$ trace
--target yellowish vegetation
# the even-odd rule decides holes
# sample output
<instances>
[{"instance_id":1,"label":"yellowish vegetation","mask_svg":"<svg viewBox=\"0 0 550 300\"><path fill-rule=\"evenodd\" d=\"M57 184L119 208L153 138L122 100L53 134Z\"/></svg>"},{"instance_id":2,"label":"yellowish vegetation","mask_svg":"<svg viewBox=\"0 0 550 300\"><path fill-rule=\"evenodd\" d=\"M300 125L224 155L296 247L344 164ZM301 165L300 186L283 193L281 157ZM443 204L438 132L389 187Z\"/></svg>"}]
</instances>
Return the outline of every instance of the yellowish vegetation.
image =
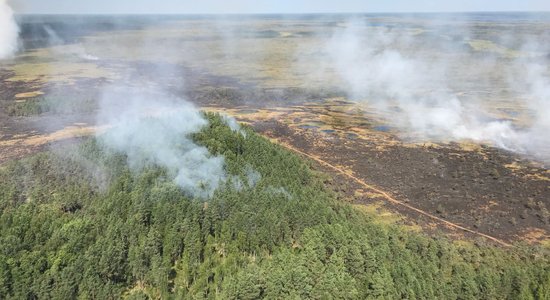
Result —
<instances>
[{"instance_id":1,"label":"yellowish vegetation","mask_svg":"<svg viewBox=\"0 0 550 300\"><path fill-rule=\"evenodd\" d=\"M362 212L368 216L372 218L373 222L386 225L393 224L399 224L405 229L411 231L417 232L421 232L422 228L420 225L412 223L402 223L405 219L403 216L397 213L389 211L383 207L384 205L381 201L369 204L352 204L352 207L357 210Z\"/></svg>"},{"instance_id":2,"label":"yellowish vegetation","mask_svg":"<svg viewBox=\"0 0 550 300\"><path fill-rule=\"evenodd\" d=\"M550 242L550 237L545 230L538 228L530 228L525 231L525 232L522 238L522 239L527 241L531 243L538 243L542 242L546 244L547 246Z\"/></svg>"},{"instance_id":3,"label":"yellowish vegetation","mask_svg":"<svg viewBox=\"0 0 550 300\"><path fill-rule=\"evenodd\" d=\"M89 126L75 125L73 126L68 126L63 129L49 134L39 135L18 135L8 140L0 141L0 147L4 147L16 145L37 146L43 145L51 142L56 141L77 137L89 136L102 131L106 129L106 126Z\"/></svg>"},{"instance_id":4,"label":"yellowish vegetation","mask_svg":"<svg viewBox=\"0 0 550 300\"><path fill-rule=\"evenodd\" d=\"M353 204L352 206L356 209L363 212L368 215L372 217L377 222L381 224L395 224L404 218L396 213L390 212L383 208L383 202L376 202L371 204Z\"/></svg>"},{"instance_id":5,"label":"yellowish vegetation","mask_svg":"<svg viewBox=\"0 0 550 300\"><path fill-rule=\"evenodd\" d=\"M503 57L513 58L521 56L521 52L513 50L497 44L491 41L487 40L482 40L476 39L478 40L471 40L467 43L476 51L491 52L502 55Z\"/></svg>"},{"instance_id":6,"label":"yellowish vegetation","mask_svg":"<svg viewBox=\"0 0 550 300\"><path fill-rule=\"evenodd\" d=\"M525 168L516 162L512 162L512 163L504 165L507 168L513 171L517 171L522 169Z\"/></svg>"},{"instance_id":7,"label":"yellowish vegetation","mask_svg":"<svg viewBox=\"0 0 550 300\"><path fill-rule=\"evenodd\" d=\"M15 97L16 99L33 98L45 94L41 91L31 91L33 92L28 92L20 93L16 94Z\"/></svg>"},{"instance_id":8,"label":"yellowish vegetation","mask_svg":"<svg viewBox=\"0 0 550 300\"><path fill-rule=\"evenodd\" d=\"M549 171L546 171L546 174L548 175L537 174L532 174L526 175L527 178L535 180L546 181L550 181L550 177L548 176L550 173Z\"/></svg>"},{"instance_id":9,"label":"yellowish vegetation","mask_svg":"<svg viewBox=\"0 0 550 300\"><path fill-rule=\"evenodd\" d=\"M65 82L72 83L77 77L94 78L104 77L109 78L113 77L112 73L92 63L78 63L56 62L50 63L23 63L17 64L12 67L16 75L6 80L11 81L21 81L30 82L34 81L53 82Z\"/></svg>"}]
</instances>

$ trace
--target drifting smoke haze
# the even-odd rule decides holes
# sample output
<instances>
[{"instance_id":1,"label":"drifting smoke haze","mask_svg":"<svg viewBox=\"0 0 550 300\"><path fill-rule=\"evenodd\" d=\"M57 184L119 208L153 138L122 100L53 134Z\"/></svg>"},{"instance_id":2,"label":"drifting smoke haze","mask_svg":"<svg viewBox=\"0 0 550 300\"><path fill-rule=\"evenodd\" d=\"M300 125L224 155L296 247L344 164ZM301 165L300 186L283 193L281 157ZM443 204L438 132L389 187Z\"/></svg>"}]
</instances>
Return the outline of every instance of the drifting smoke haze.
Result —
<instances>
[{"instance_id":1,"label":"drifting smoke haze","mask_svg":"<svg viewBox=\"0 0 550 300\"><path fill-rule=\"evenodd\" d=\"M18 47L18 37L19 29L17 24L14 18L14 13L10 6L8 5L7 0L0 0L0 59L4 59L12 57Z\"/></svg>"},{"instance_id":2,"label":"drifting smoke haze","mask_svg":"<svg viewBox=\"0 0 550 300\"><path fill-rule=\"evenodd\" d=\"M482 108L482 99L463 101L457 92L452 89L453 84L447 75L454 66L437 57L423 55L422 49L416 51L412 42L413 37L399 34L390 29L371 26L367 23L359 21L350 21L334 33L326 43L325 49L330 65L344 84L348 95L357 101L364 102L376 110L391 114L387 118L388 122L419 141L449 141L471 140L477 142L487 142L505 149L536 156L544 160L549 160L550 137L547 133L550 129L550 82L547 71L547 61L545 57L534 59L518 61L506 70L514 80L510 87L531 113L533 121L524 128L518 128L509 121L490 118ZM464 50L449 42L438 46L443 49L459 52ZM491 90L503 90L502 86L491 86L491 82L485 78L478 78L479 82L484 82ZM506 64L506 62L494 62L488 58L486 64L495 63ZM469 66L473 69L478 66Z\"/></svg>"},{"instance_id":3,"label":"drifting smoke haze","mask_svg":"<svg viewBox=\"0 0 550 300\"><path fill-rule=\"evenodd\" d=\"M207 123L199 111L191 104L181 99L173 98L157 91L145 90L135 87L130 88L117 87L106 89L102 97L98 117L98 124L108 124L112 127L106 132L99 135L100 140L110 147L127 155L128 163L132 169L140 169L149 164L155 164L166 168L176 184L181 187L183 191L195 197L206 198L210 197L221 182L225 181L227 176L224 169L224 158L220 156L212 156L205 147L198 145L191 139L191 135L201 130Z\"/></svg>"},{"instance_id":4,"label":"drifting smoke haze","mask_svg":"<svg viewBox=\"0 0 550 300\"><path fill-rule=\"evenodd\" d=\"M88 63L96 62L123 71L105 87L100 87L99 125L110 124L113 131L100 137L110 146L128 155L129 163L135 167L152 162L168 168L179 186L186 192L199 197L208 197L224 181L233 180L225 173L223 157L211 156L205 148L194 143L189 137L206 123L197 109L185 101L168 95L186 93L181 83L183 66L198 69L205 69L214 74L220 70L237 79L252 78L253 85L270 76L281 76L272 86L282 89L303 80L306 88L314 90L322 80L322 86L337 87L355 101L368 103L368 107L377 111L409 138L420 141L454 141L469 140L489 143L502 148L550 160L549 116L550 84L545 37L535 43L524 41L528 52L543 53L535 57L519 57L507 60L486 59L485 64L491 67L506 65L503 69L509 79L507 88L515 92L517 100L530 111L531 121L520 126L507 119L491 117L482 107L483 99L465 101L460 92L469 91L469 86L458 90L450 75L457 64L468 64L472 61L460 61L431 53L445 51L461 53L462 57L472 56L472 50L463 47L470 35L468 31L461 32L463 42L441 40L434 46L430 40L422 47L417 46L426 36L412 34L402 28L355 20L342 22L347 17L315 21L322 31L302 25L303 36L290 32L296 19L278 20L207 19L166 24L141 32L151 20L134 26L131 20L117 20L110 31L125 30L112 40L106 34L76 41L67 34L44 23L44 28L54 60L63 61L76 57ZM8 39L15 42L0 45L13 45L11 53L17 46L17 28L6 2L1 1L2 21L14 25L15 36ZM506 89L485 78L474 78L493 90ZM443 29L424 25L424 32L436 32L440 37L449 34ZM234 119L225 117L225 122L235 131L241 130ZM517 36L502 37L504 44L518 41ZM142 72L133 67L134 62L151 67ZM5 29L10 26L0 26L2 41L9 35ZM313 55L294 52L301 47L308 47L307 52ZM316 82L308 85L308 76L316 76ZM311 65L322 71L310 75ZM142 73L125 76L126 69ZM474 70L480 66L472 65L459 70ZM285 48L273 41L284 40ZM267 63L281 65L285 68L275 68ZM332 81L334 73L340 80ZM300 65L305 60L309 66Z\"/></svg>"},{"instance_id":5,"label":"drifting smoke haze","mask_svg":"<svg viewBox=\"0 0 550 300\"><path fill-rule=\"evenodd\" d=\"M524 152L540 156L547 161L550 161L550 75L548 67L548 61L536 61L528 60L518 60L514 66L520 71L510 76L511 80L510 85L519 90L526 91L522 98L530 112L530 123L528 127L523 130L517 131L517 140L514 140Z\"/></svg>"},{"instance_id":6,"label":"drifting smoke haze","mask_svg":"<svg viewBox=\"0 0 550 300\"><path fill-rule=\"evenodd\" d=\"M137 44L129 45L122 42L110 45L117 51L128 53L148 53L148 76L144 76L130 64L115 80L99 85L97 110L95 120L97 126L108 129L98 131L96 136L105 146L126 156L129 167L134 171L138 172L149 166L155 165L166 168L169 177L183 192L192 197L206 199L211 197L216 189L230 178L225 171L225 160L223 156L211 155L206 147L196 144L191 135L200 131L208 122L198 108L189 102L168 92L168 88L184 91L183 75L179 65L165 63L165 57L184 56L185 52L175 47L157 47L157 36L144 34ZM50 53L59 61L72 61L76 56L79 60L102 62L101 58L91 54L81 43L67 42L62 36L67 35L46 24L42 26ZM84 158L77 158L72 159L82 163L89 173L104 181L106 176L99 169L104 166L90 166ZM242 132L235 119L225 116L222 118L233 131ZM124 28L133 26L130 21L116 21L115 28Z\"/></svg>"},{"instance_id":7,"label":"drifting smoke haze","mask_svg":"<svg viewBox=\"0 0 550 300\"><path fill-rule=\"evenodd\" d=\"M167 169L169 177L183 192L192 197L206 199L210 198L219 186L230 180L242 187L246 186L236 176L228 175L225 169L225 160L223 156L211 155L206 147L196 144L191 135L200 131L208 122L198 108L184 99L174 96L173 89L182 93L185 89L183 69L181 65L167 62L167 58L191 56L185 50L173 45L159 47L158 35L145 32L135 44L121 41L108 45L117 52L138 54L146 56L147 73L143 74L131 62L113 79L94 87L98 100L94 121L97 128L107 128L97 132L96 136L106 147L125 155L130 168L137 172L149 166L156 165ZM59 25L57 30L45 22L34 26L44 39L43 44L55 62L103 62L102 58L93 54L83 43L65 38L73 32L86 31L86 26L97 26L92 23L84 23L83 28L72 28L70 23ZM84 157L75 156L70 156L70 161L82 165L103 191L108 175L100 170L105 166L94 166ZM244 132L234 118L222 115L222 119L230 129L245 136ZM261 178L260 174L250 168L246 176L248 186L253 187ZM60 127L66 120L62 118L58 121L49 119L41 125L45 128ZM132 28L132 21L119 20L111 25L118 29ZM61 148L51 147L61 157L66 156ZM62 107L64 103L55 103L57 111L67 111ZM58 86L56 90L58 94L64 95L64 86ZM92 48L99 49L105 46L92 44Z\"/></svg>"},{"instance_id":8,"label":"drifting smoke haze","mask_svg":"<svg viewBox=\"0 0 550 300\"><path fill-rule=\"evenodd\" d=\"M58 51L55 54L56 57L60 57L66 55L74 56L80 59L87 61L96 61L100 59L93 55L88 54L85 48L80 43L76 43L69 46L64 46L63 52ZM43 26L44 31L47 35L48 45L51 51L56 51L55 46L63 45L66 43L57 33L54 29L47 25Z\"/></svg>"}]
</instances>

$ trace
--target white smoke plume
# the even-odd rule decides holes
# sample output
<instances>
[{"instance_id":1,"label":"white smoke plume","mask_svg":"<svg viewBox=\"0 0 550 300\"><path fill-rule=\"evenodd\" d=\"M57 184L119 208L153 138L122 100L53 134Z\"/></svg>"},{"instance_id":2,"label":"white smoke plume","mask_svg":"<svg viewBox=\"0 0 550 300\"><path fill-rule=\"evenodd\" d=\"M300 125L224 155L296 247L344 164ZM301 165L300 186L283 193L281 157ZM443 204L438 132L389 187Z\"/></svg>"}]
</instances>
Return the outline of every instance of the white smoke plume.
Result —
<instances>
[{"instance_id":1,"label":"white smoke plume","mask_svg":"<svg viewBox=\"0 0 550 300\"><path fill-rule=\"evenodd\" d=\"M337 31L326 44L326 50L331 66L345 85L350 97L358 101L365 101L370 106L386 115L388 122L417 139L442 141L455 140L469 140L477 142L486 142L505 149L537 156L544 160L548 160L550 156L538 150L550 147L550 139L544 133L550 130L549 121L550 81L544 67L536 63L526 68L524 79L528 92L512 88L529 100L526 106L533 111L533 123L526 128L518 128L508 121L489 117L479 104L484 100L472 101L465 101L451 88L452 84L447 74L451 67L443 59L422 55L421 51L407 49L410 36L401 35L384 28L372 28L361 22L349 22L344 28ZM492 86L492 90L502 90L503 86ZM521 70L516 68L510 71L518 74ZM451 50L451 45L444 45Z\"/></svg>"},{"instance_id":2,"label":"white smoke plume","mask_svg":"<svg viewBox=\"0 0 550 300\"><path fill-rule=\"evenodd\" d=\"M208 149L195 143L190 135L199 131L208 123L192 104L181 99L174 99L160 92L140 89L136 87L128 88L117 87L111 90L107 89L103 95L98 116L98 124L110 124L111 128L99 137L106 145L126 154L130 167L139 169L150 163L162 166L168 170L174 181L185 192L195 197L204 198L209 198L220 184L225 181L227 177L224 167L224 158L220 156L214 156L209 153Z\"/></svg>"},{"instance_id":3,"label":"white smoke plume","mask_svg":"<svg viewBox=\"0 0 550 300\"><path fill-rule=\"evenodd\" d=\"M222 115L222 119L224 122L232 131L237 132L246 138L246 132L243 130L242 130L240 125L235 118L227 115Z\"/></svg>"},{"instance_id":4,"label":"white smoke plume","mask_svg":"<svg viewBox=\"0 0 550 300\"><path fill-rule=\"evenodd\" d=\"M55 48L55 46L64 45L65 41L58 35L54 29L46 25L43 27L46 32L48 36L48 43L51 51L55 51L56 57L61 57L67 55L75 56L83 60L90 61L96 61L100 59L95 56L88 53L81 43L74 43L69 46L64 46L62 51Z\"/></svg>"},{"instance_id":5,"label":"white smoke plume","mask_svg":"<svg viewBox=\"0 0 550 300\"><path fill-rule=\"evenodd\" d=\"M262 178L261 174L257 171L251 166L247 165L244 169L245 172L243 180L237 176L231 176L231 182L233 183L233 187L238 191L240 191L246 188L246 187L251 188L253 188L258 185Z\"/></svg>"},{"instance_id":6,"label":"white smoke plume","mask_svg":"<svg viewBox=\"0 0 550 300\"><path fill-rule=\"evenodd\" d=\"M512 85L524 85L520 89L525 91L524 99L526 107L529 109L531 121L528 128L518 134L519 137L517 143L528 153L536 156L540 156L547 161L550 161L550 74L548 70L548 66L539 62L530 62L526 63L518 63L517 68L524 71L514 75Z\"/></svg>"},{"instance_id":7,"label":"white smoke plume","mask_svg":"<svg viewBox=\"0 0 550 300\"><path fill-rule=\"evenodd\" d=\"M19 28L14 18L14 13L11 7L8 5L7 0L0 0L0 59L4 59L12 57L16 51L18 47L18 40Z\"/></svg>"}]
</instances>

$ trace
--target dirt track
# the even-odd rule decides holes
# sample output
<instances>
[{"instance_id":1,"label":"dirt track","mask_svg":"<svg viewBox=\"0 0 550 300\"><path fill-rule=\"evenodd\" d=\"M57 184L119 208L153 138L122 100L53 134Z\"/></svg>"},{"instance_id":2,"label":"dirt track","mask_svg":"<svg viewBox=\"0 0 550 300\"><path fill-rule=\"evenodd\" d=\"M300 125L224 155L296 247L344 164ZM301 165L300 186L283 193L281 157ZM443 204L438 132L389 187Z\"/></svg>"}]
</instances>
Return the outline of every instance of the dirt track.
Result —
<instances>
[{"instance_id":1,"label":"dirt track","mask_svg":"<svg viewBox=\"0 0 550 300\"><path fill-rule=\"evenodd\" d=\"M274 120L252 123L255 129L265 135L278 141L294 151L312 159L323 165L325 170L347 178L339 181L344 188L339 188L342 193L350 193L353 188L368 190L380 195L389 203L388 208L410 218L426 228L435 226L441 229L454 229L451 235L460 231L472 237L478 236L502 245L508 245L515 241L541 242L548 239L549 229L546 208L549 203L550 186L546 178L547 170L533 166L530 162L494 148L485 147L475 150L464 150L453 144L444 147L426 146L413 147L396 144L382 148L368 146L369 141L359 139L343 140L334 134L325 134L293 128ZM373 203L368 199L358 199L357 203ZM348 185L347 180L356 183L355 187Z\"/></svg>"},{"instance_id":2,"label":"dirt track","mask_svg":"<svg viewBox=\"0 0 550 300\"><path fill-rule=\"evenodd\" d=\"M292 146L280 141L274 139L275 142L288 149L301 155L313 160L318 163L327 167L353 180L365 188L382 196L387 201L404 207L434 220L444 225L480 236L494 242L507 247L512 245L494 237L488 235L445 220L427 212L412 206L402 201L397 200L386 192L370 184L368 184L362 180L356 177L348 171L346 171L331 164L323 160L316 156L308 154L299 150Z\"/></svg>"}]
</instances>

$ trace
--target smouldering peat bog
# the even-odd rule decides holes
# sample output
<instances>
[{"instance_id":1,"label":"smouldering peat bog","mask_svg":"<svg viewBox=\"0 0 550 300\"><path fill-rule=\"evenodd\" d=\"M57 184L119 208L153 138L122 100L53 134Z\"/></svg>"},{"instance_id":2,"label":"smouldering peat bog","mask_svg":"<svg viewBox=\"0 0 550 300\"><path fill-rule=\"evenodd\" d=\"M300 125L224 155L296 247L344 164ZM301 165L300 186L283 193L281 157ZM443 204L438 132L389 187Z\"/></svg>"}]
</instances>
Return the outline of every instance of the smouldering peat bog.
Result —
<instances>
[{"instance_id":1,"label":"smouldering peat bog","mask_svg":"<svg viewBox=\"0 0 550 300\"><path fill-rule=\"evenodd\" d=\"M98 121L95 115L106 86L124 84L163 90L188 100L205 110L223 112L251 125L264 134L335 164L404 201L438 216L508 241L521 240L535 230L541 242L548 237L550 219L546 211L550 192L547 165L550 152L546 139L532 145L524 141L544 132L540 114L540 91L520 81L519 76L534 76L543 81L549 69L530 67L548 64L548 52L535 41L550 30L550 19L527 15L492 16L481 15L419 15L311 16L211 17L135 17L139 22L115 22L108 16L87 17L83 20L67 17L26 16L22 18L22 40L27 49L1 65L2 95L1 156L3 161L39 150L55 140L92 133ZM417 221L414 212L387 204L390 209L425 225L430 222ZM428 73L413 79L415 70ZM349 187L349 196L362 189ZM360 197L353 200L362 203L369 200ZM362 65L362 59L373 61Z\"/></svg>"}]
</instances>

